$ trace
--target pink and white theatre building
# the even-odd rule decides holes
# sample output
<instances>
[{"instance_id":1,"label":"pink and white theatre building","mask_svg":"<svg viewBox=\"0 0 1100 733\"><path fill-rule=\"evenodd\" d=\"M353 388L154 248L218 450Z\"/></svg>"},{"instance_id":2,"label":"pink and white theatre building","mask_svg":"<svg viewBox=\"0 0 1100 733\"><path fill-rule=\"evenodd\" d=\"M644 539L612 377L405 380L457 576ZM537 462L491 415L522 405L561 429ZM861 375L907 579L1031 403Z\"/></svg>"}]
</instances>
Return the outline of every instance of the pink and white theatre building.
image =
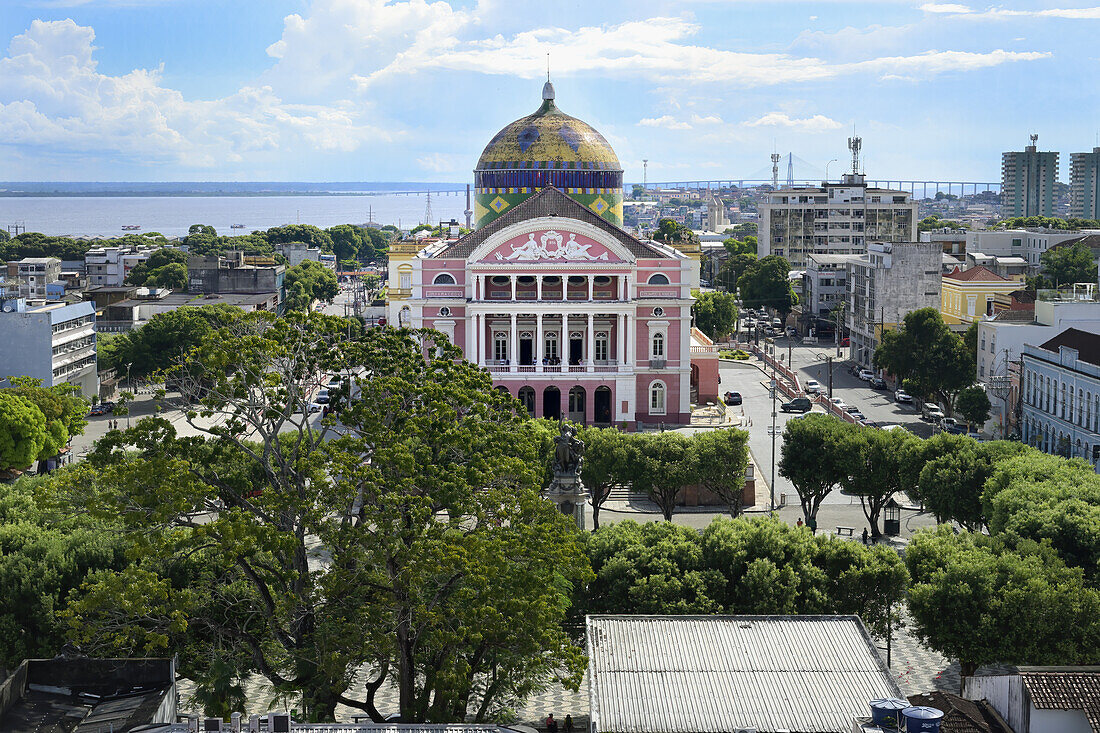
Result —
<instances>
[{"instance_id":1,"label":"pink and white theatre building","mask_svg":"<svg viewBox=\"0 0 1100 733\"><path fill-rule=\"evenodd\" d=\"M670 246L635 238L555 188L548 186L481 228L456 240L429 240L407 259L391 252L391 324L440 330L462 349L467 359L488 369L496 385L517 397L533 416L556 419L562 416L578 423L635 427L639 424L688 423L692 367L691 289L698 286L698 261ZM717 355L695 330L695 381L706 397L717 398Z\"/></svg>"}]
</instances>

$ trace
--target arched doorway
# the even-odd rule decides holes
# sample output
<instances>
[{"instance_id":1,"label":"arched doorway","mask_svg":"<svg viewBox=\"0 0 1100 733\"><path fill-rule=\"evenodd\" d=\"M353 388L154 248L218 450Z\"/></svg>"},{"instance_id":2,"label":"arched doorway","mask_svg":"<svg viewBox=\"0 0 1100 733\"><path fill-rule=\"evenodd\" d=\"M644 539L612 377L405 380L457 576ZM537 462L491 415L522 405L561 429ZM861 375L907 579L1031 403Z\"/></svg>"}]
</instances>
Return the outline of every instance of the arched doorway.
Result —
<instances>
[{"instance_id":1,"label":"arched doorway","mask_svg":"<svg viewBox=\"0 0 1100 733\"><path fill-rule=\"evenodd\" d=\"M545 388L543 395L543 417L552 420L559 420L561 417L561 402L560 391L555 385Z\"/></svg>"},{"instance_id":2,"label":"arched doorway","mask_svg":"<svg viewBox=\"0 0 1100 733\"><path fill-rule=\"evenodd\" d=\"M608 425L612 424L612 392L610 388L606 386L600 386L596 388L594 396L594 419L597 424Z\"/></svg>"},{"instance_id":3,"label":"arched doorway","mask_svg":"<svg viewBox=\"0 0 1100 733\"><path fill-rule=\"evenodd\" d=\"M518 392L518 397L520 401L524 406L530 416L535 416L535 398L536 400L535 390L529 386L522 386Z\"/></svg>"},{"instance_id":4,"label":"arched doorway","mask_svg":"<svg viewBox=\"0 0 1100 733\"><path fill-rule=\"evenodd\" d=\"M570 389L569 395L568 414L568 420L579 423L585 423L586 413L586 391L582 386L576 385Z\"/></svg>"},{"instance_id":5,"label":"arched doorway","mask_svg":"<svg viewBox=\"0 0 1100 733\"><path fill-rule=\"evenodd\" d=\"M692 364L690 370L690 401L694 403L698 402L700 370L698 364Z\"/></svg>"}]
</instances>

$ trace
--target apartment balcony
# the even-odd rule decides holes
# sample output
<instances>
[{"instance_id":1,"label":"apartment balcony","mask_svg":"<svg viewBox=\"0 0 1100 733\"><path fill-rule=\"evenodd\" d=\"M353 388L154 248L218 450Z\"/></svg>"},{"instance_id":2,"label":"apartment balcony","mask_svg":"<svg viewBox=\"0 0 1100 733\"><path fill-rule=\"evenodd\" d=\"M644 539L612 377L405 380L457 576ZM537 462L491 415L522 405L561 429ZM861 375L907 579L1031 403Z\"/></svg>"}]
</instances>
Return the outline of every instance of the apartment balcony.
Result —
<instances>
[{"instance_id":1,"label":"apartment balcony","mask_svg":"<svg viewBox=\"0 0 1100 733\"><path fill-rule=\"evenodd\" d=\"M566 375L571 379L581 375L602 375L626 375L633 374L636 368L632 365L603 362L592 364L523 365L522 365L493 362L484 366L496 378L507 378L528 379L537 376L553 379L557 376Z\"/></svg>"}]
</instances>

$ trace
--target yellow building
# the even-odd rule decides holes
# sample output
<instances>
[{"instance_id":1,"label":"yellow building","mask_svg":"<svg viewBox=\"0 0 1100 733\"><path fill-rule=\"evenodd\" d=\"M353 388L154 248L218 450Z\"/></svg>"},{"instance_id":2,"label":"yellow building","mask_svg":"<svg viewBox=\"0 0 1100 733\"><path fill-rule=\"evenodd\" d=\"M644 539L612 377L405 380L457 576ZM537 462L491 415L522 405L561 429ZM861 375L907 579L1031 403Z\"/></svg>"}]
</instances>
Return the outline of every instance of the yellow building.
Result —
<instances>
[{"instance_id":1,"label":"yellow building","mask_svg":"<svg viewBox=\"0 0 1100 733\"><path fill-rule=\"evenodd\" d=\"M951 325L968 324L981 320L984 316L992 314L994 299L996 295L1006 295L1024 287L1024 275L1016 275L1011 278L1003 277L984 267L978 266L963 271L956 267L953 271L942 276L941 303L941 313L946 324Z\"/></svg>"}]
</instances>

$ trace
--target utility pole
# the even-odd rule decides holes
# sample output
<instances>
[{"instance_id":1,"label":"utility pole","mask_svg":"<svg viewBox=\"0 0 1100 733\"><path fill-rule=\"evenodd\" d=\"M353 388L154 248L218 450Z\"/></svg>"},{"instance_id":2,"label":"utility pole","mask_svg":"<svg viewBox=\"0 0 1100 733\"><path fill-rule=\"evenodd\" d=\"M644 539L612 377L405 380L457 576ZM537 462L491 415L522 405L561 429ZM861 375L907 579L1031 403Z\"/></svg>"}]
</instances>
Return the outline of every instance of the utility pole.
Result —
<instances>
[{"instance_id":1,"label":"utility pole","mask_svg":"<svg viewBox=\"0 0 1100 733\"><path fill-rule=\"evenodd\" d=\"M772 421L771 430L771 476L769 484L770 494L770 512L774 513L775 509L775 451L777 426L776 422L777 416L776 406L777 390L777 385L774 354L772 361L773 369L771 384L772 409L771 414Z\"/></svg>"},{"instance_id":2,"label":"utility pole","mask_svg":"<svg viewBox=\"0 0 1100 733\"><path fill-rule=\"evenodd\" d=\"M643 159L643 199L646 195L647 189L647 177L648 159Z\"/></svg>"},{"instance_id":3,"label":"utility pole","mask_svg":"<svg viewBox=\"0 0 1100 733\"><path fill-rule=\"evenodd\" d=\"M828 395L831 401L833 397L833 357L827 355L826 359L828 370Z\"/></svg>"}]
</instances>

